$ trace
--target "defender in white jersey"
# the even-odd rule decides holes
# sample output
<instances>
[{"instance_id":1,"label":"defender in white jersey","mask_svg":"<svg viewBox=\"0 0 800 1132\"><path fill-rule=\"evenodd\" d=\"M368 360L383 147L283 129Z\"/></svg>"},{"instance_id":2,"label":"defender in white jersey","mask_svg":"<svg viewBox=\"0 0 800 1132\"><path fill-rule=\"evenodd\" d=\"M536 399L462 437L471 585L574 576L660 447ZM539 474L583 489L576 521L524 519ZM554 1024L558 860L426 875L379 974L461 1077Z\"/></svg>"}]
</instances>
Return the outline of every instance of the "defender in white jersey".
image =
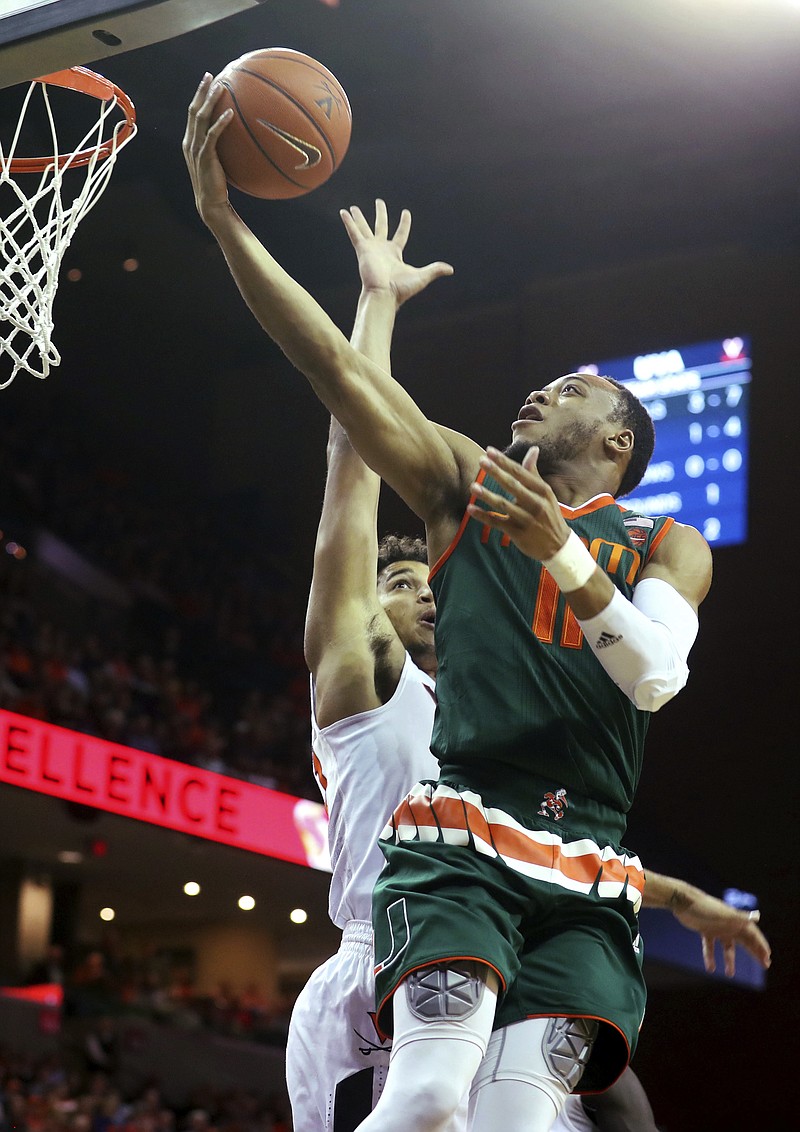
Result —
<instances>
[{"instance_id":1,"label":"defender in white jersey","mask_svg":"<svg viewBox=\"0 0 800 1132\"><path fill-rule=\"evenodd\" d=\"M286 1076L296 1132L351 1132L371 1110L381 1093L389 1061L389 1045L380 1040L373 1023L374 999L371 893L383 861L377 837L397 804L417 778L438 777L438 766L428 750L435 703L434 600L427 582L427 554L422 540L390 537L377 547L377 514L380 480L357 456L337 422L332 419L328 448L328 478L316 546L304 648L312 677L312 744L315 773L329 813L329 841L333 874L329 902L330 919L344 931L339 952L314 972L295 1004L288 1034ZM359 349L388 370L392 325L399 304L451 269L443 263L417 269L403 263L402 255L411 222L406 212L392 240L388 238L385 209L379 210L374 238L359 256L362 290L352 339ZM466 1102L450 1128L457 1132L465 1123Z\"/></svg>"},{"instance_id":2,"label":"defender in white jersey","mask_svg":"<svg viewBox=\"0 0 800 1132\"><path fill-rule=\"evenodd\" d=\"M370 920L372 888L384 860L378 843L382 816L408 788L409 776L428 777L438 766L429 749L435 704L435 680L406 653L396 690L386 703L320 728L317 720L314 683L311 687L313 768L329 817L328 837L332 869L329 903L329 918L341 929L352 920ZM435 609L425 581L418 589L414 599L422 605L423 624L433 626ZM389 585L401 578L403 587L410 585L405 577L407 561L397 560L382 569L389 572ZM415 541L408 550L404 539L384 543L399 553L424 553L424 547Z\"/></svg>"},{"instance_id":3,"label":"defender in white jersey","mask_svg":"<svg viewBox=\"0 0 800 1132\"><path fill-rule=\"evenodd\" d=\"M416 775L428 778L439 770L428 747L434 712L433 679L406 654L398 686L387 703L320 728L317 722L312 684L312 744L315 774L329 813L329 841L333 874L329 899L330 919L344 931L339 952L314 972L295 1004L290 1027L287 1054L287 1077L297 1129L325 1128L339 1132L355 1128L359 1116L371 1110L381 1092L388 1067L390 1044L381 1041L373 1024L374 996L371 895L383 859L378 844L379 830ZM426 600L427 584L418 591L418 600ZM394 564L404 575L407 561Z\"/></svg>"}]
</instances>

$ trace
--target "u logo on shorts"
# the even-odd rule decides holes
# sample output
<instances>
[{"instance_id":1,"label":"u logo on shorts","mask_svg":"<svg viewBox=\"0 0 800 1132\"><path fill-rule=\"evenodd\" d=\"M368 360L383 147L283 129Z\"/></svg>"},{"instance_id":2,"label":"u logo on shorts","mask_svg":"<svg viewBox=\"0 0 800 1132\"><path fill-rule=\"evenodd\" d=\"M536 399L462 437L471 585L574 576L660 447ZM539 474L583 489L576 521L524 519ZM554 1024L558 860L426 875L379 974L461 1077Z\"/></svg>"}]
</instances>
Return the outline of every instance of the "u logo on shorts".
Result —
<instances>
[{"instance_id":1,"label":"u logo on shorts","mask_svg":"<svg viewBox=\"0 0 800 1132\"><path fill-rule=\"evenodd\" d=\"M410 929L408 921L405 898L403 897L393 903L387 908L386 913L389 923L389 932L391 943L389 954L386 958L376 963L375 970L376 976L381 972L394 964L407 948L410 940Z\"/></svg>"}]
</instances>

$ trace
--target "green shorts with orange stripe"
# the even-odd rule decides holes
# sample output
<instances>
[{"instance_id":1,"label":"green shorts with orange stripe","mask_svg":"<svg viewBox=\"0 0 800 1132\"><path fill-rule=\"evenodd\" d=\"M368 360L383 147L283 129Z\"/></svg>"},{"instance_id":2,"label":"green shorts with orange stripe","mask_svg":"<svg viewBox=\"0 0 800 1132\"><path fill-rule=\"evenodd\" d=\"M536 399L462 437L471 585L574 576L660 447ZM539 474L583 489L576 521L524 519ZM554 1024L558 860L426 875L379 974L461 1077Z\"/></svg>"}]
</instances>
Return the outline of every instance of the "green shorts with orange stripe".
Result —
<instances>
[{"instance_id":1,"label":"green shorts with orange stripe","mask_svg":"<svg viewBox=\"0 0 800 1132\"><path fill-rule=\"evenodd\" d=\"M420 783L396 810L380 843L387 861L372 896L376 963L377 1025L386 1036L392 1029L391 995L406 976L420 967L466 959L481 961L496 971L502 984L495 1024L501 1027L534 1016L589 1016L601 1021L599 1036L577 1092L605 1090L621 1074L635 1047L646 1001L637 915L645 880L639 859L616 846L599 844L584 832L576 833L545 817L522 821L507 810L486 804L478 793L441 783Z\"/></svg>"}]
</instances>

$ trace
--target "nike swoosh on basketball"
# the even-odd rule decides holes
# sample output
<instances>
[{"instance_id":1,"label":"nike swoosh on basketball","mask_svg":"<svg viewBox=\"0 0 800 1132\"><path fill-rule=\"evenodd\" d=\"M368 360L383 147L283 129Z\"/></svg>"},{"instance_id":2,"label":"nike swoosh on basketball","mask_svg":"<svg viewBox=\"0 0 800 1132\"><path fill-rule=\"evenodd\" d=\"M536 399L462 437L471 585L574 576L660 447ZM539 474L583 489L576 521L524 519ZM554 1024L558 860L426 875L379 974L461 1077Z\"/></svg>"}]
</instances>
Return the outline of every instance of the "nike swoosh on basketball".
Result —
<instances>
[{"instance_id":1,"label":"nike swoosh on basketball","mask_svg":"<svg viewBox=\"0 0 800 1132\"><path fill-rule=\"evenodd\" d=\"M284 140L302 156L303 160L300 164L294 167L297 170L312 168L322 160L322 153L316 146L287 132L280 127L264 119L258 118L258 123L276 134Z\"/></svg>"}]
</instances>

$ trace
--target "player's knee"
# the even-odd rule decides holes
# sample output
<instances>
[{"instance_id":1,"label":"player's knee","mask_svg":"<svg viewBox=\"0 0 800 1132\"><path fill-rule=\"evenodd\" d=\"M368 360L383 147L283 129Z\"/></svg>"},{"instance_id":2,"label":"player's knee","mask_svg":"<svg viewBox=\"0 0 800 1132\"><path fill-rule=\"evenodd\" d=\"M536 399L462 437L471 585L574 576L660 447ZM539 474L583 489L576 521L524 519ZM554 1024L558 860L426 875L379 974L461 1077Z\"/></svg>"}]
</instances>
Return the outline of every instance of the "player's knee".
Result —
<instances>
[{"instance_id":1,"label":"player's knee","mask_svg":"<svg viewBox=\"0 0 800 1132\"><path fill-rule=\"evenodd\" d=\"M423 1132L437 1132L450 1122L469 1086L469 1081L464 1082L459 1074L454 1075L450 1066L433 1058L433 1063L428 1070L422 1070L408 1086L408 1092L404 1104L406 1127Z\"/></svg>"},{"instance_id":2,"label":"player's knee","mask_svg":"<svg viewBox=\"0 0 800 1132\"><path fill-rule=\"evenodd\" d=\"M394 994L394 1041L387 1090L393 1092L400 1081L405 1126L423 1132L436 1132L447 1124L464 1098L487 1047L496 1005L496 993L474 964L463 964L425 968L410 974Z\"/></svg>"}]
</instances>

